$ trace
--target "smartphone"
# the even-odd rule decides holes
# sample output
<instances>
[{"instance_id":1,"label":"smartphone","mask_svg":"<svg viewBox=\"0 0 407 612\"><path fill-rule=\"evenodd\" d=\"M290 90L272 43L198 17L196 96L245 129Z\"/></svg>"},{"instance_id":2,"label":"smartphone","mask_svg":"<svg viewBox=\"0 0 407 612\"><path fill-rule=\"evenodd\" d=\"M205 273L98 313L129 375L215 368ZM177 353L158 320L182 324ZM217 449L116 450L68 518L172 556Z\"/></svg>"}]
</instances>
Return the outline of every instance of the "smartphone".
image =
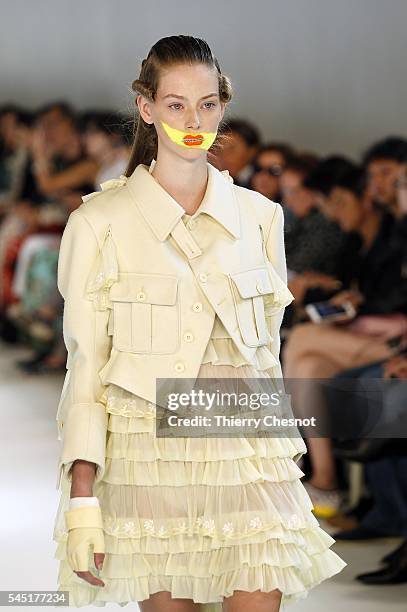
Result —
<instances>
[{"instance_id":1,"label":"smartphone","mask_svg":"<svg viewBox=\"0 0 407 612\"><path fill-rule=\"evenodd\" d=\"M344 302L344 305L337 306L329 302L318 302L306 305L305 309L310 319L314 322L331 321L351 319L356 315L356 311L353 305L349 302Z\"/></svg>"}]
</instances>

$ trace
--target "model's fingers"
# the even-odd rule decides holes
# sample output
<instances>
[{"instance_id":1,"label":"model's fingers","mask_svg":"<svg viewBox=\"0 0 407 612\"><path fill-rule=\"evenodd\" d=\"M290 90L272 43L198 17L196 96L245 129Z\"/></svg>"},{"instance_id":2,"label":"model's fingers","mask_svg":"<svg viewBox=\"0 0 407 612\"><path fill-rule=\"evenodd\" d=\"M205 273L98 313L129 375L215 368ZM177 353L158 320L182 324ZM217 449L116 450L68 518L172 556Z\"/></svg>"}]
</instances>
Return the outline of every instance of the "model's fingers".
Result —
<instances>
[{"instance_id":1,"label":"model's fingers","mask_svg":"<svg viewBox=\"0 0 407 612\"><path fill-rule=\"evenodd\" d=\"M84 572L76 571L75 573L81 578L90 584L96 586L105 586L105 583L100 579L95 576L89 571Z\"/></svg>"},{"instance_id":2,"label":"model's fingers","mask_svg":"<svg viewBox=\"0 0 407 612\"><path fill-rule=\"evenodd\" d=\"M104 560L105 555L106 554L97 552L98 553L94 553L94 561L95 565L99 570L102 568Z\"/></svg>"}]
</instances>

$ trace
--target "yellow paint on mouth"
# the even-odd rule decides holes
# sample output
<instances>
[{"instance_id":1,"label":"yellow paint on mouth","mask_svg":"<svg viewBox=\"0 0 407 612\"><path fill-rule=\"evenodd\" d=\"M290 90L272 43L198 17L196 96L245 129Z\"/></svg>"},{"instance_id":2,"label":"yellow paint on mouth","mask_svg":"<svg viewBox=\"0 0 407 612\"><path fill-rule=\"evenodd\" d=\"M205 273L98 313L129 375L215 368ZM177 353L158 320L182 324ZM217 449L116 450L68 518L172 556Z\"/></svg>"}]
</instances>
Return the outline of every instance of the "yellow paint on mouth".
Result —
<instances>
[{"instance_id":1,"label":"yellow paint on mouth","mask_svg":"<svg viewBox=\"0 0 407 612\"><path fill-rule=\"evenodd\" d=\"M161 121L162 126L169 137L173 142L187 148L196 148L208 150L216 138L217 132L200 132L196 134L189 132L185 132L171 127L163 121Z\"/></svg>"}]
</instances>

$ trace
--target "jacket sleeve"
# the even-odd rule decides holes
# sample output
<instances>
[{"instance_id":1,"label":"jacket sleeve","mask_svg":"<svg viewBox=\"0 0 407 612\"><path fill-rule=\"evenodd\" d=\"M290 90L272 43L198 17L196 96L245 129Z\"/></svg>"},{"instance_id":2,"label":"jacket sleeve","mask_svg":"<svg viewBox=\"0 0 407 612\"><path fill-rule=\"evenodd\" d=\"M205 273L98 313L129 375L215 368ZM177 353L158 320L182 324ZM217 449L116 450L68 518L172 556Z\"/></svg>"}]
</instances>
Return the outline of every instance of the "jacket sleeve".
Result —
<instances>
[{"instance_id":1,"label":"jacket sleeve","mask_svg":"<svg viewBox=\"0 0 407 612\"><path fill-rule=\"evenodd\" d=\"M67 359L67 370L56 417L58 424L58 439L62 439L62 449L58 463L57 489L61 484L61 479L72 480L71 470L73 462L78 458L96 463L95 483L103 478L105 466L105 453L107 426L107 416L104 404L99 401L105 388L101 383L98 373L109 358L111 347L111 338L107 332L109 312L108 308L97 310L94 296L87 290L100 257L100 250L96 235L91 225L79 208L70 214L62 236L58 262L58 288L64 300L63 323L63 335L68 354Z\"/></svg>"},{"instance_id":2,"label":"jacket sleeve","mask_svg":"<svg viewBox=\"0 0 407 612\"><path fill-rule=\"evenodd\" d=\"M283 379L280 357L280 349L281 345L280 334L281 325L284 315L285 307L293 301L294 297L287 287L287 272L284 237L284 216L282 207L279 203L275 203L275 208L266 239L266 251L267 257L273 266L270 270L273 281L275 291L270 297L266 295L265 302L265 312L268 330L271 337L271 341L268 347L280 364L271 368L273 377Z\"/></svg>"}]
</instances>

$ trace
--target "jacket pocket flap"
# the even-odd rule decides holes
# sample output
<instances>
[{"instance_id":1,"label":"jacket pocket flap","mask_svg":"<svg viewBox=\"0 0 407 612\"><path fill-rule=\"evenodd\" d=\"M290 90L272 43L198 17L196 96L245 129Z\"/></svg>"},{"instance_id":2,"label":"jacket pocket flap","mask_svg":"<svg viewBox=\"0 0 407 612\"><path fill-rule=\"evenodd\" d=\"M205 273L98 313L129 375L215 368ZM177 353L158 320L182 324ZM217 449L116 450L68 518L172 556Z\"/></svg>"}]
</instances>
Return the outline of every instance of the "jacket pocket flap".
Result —
<instances>
[{"instance_id":1,"label":"jacket pocket flap","mask_svg":"<svg viewBox=\"0 0 407 612\"><path fill-rule=\"evenodd\" d=\"M230 276L238 290L241 297L244 298L254 297L266 294L272 293L274 290L272 282L266 267L260 267L262 268L252 269L236 273L230 274Z\"/></svg>"},{"instance_id":2,"label":"jacket pocket flap","mask_svg":"<svg viewBox=\"0 0 407 612\"><path fill-rule=\"evenodd\" d=\"M145 303L167 305L174 305L176 302L178 282L178 278L170 275L154 274L147 274L127 272L121 272L119 275L119 280L111 287L109 296L112 301L136 302Z\"/></svg>"}]
</instances>

